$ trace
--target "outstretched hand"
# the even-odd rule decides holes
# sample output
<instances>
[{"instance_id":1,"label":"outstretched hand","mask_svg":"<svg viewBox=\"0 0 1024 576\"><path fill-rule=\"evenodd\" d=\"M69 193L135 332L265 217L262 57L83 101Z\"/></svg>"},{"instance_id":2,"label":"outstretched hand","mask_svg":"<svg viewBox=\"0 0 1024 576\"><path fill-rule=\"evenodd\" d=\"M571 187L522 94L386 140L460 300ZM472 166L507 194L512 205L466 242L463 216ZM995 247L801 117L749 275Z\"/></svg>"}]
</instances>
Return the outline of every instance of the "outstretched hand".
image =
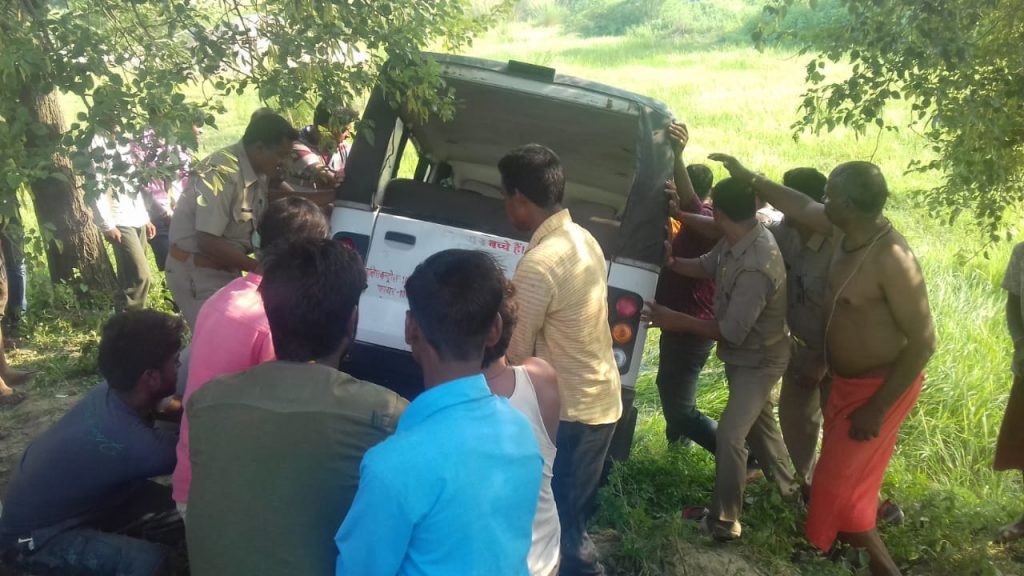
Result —
<instances>
[{"instance_id":1,"label":"outstretched hand","mask_svg":"<svg viewBox=\"0 0 1024 576\"><path fill-rule=\"evenodd\" d=\"M748 181L753 179L754 175L750 170L745 167L733 156L721 153L713 153L709 155L709 159L715 161L722 163L725 168L732 177Z\"/></svg>"}]
</instances>

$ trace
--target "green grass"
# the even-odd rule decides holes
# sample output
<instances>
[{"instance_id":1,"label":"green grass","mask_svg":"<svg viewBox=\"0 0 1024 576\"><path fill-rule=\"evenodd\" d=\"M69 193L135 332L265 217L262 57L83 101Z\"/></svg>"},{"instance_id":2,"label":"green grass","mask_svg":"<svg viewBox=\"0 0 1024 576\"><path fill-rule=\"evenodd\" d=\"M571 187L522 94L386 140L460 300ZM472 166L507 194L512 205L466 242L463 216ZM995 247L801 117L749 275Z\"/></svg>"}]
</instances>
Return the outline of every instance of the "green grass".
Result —
<instances>
[{"instance_id":1,"label":"green grass","mask_svg":"<svg viewBox=\"0 0 1024 576\"><path fill-rule=\"evenodd\" d=\"M792 166L813 166L825 172L845 160L870 159L881 165L894 193L888 214L910 242L924 267L940 345L927 370L928 380L917 407L904 426L883 492L903 505L909 517L904 527L885 529L884 535L899 562L917 574L958 575L1020 572L1021 547L1001 548L989 544L994 528L1024 512L1019 475L992 473L990 464L1009 387L1010 347L1003 320L1004 295L998 287L1011 245L992 246L988 260L981 256L985 236L964 217L952 226L927 214L915 201L915 193L938 183L938 174L906 174L910 160L929 156L927 146L911 132L860 135L844 130L794 140L792 129L803 88L804 59L785 51L760 52L740 44L684 38L631 37L582 39L555 31L508 23L477 42L470 54L500 60L513 58L554 67L559 71L642 93L665 102L691 128L688 162L703 162L709 152L724 151L775 179ZM640 418L631 460L617 470L603 496L595 527L617 529L623 545L611 562L628 574L665 574L674 539L699 542L692 528L676 520L681 504L708 503L713 482L713 460L699 448L668 449L654 379L657 363L657 333L650 335L636 395ZM801 518L778 500L766 486L754 486L749 493L744 540L734 547L771 573L793 569L789 559L801 543ZM711 415L719 415L727 398L720 364L713 360L702 375L699 405ZM819 560L797 564L802 574L850 574L844 563ZM904 108L887 111L889 120L899 123L907 117ZM714 164L717 178L725 174Z\"/></svg>"},{"instance_id":2,"label":"green grass","mask_svg":"<svg viewBox=\"0 0 1024 576\"><path fill-rule=\"evenodd\" d=\"M910 160L928 157L928 148L912 132L858 135L846 130L794 140L792 130L803 85L803 59L785 51L758 52L733 39L722 42L706 37L636 34L630 37L581 39L554 29L539 29L510 22L477 41L470 54L500 60L512 58L555 67L559 71L642 93L663 101L692 128L687 160L698 163L713 151L729 152L774 179L793 166L813 166L825 172L846 159L872 159L882 166L894 193L888 213L919 255L926 277L939 334L939 349L928 368L928 380L917 407L905 425L883 491L903 505L909 517L905 526L883 530L898 561L917 575L1020 574L1024 546L1000 547L989 544L994 528L1024 512L1019 475L992 473L990 463L1009 387L1010 346L1002 315L1004 296L998 287L1011 245L990 246L988 259L980 256L985 236L964 217L952 226L929 215L916 204L914 193L934 185L939 175L904 173ZM622 541L610 561L624 574L670 574L681 543L705 545L678 517L680 505L709 501L714 461L699 449L668 449L653 378L657 367L657 333L650 337L636 394L640 418L631 460L618 468L603 493L595 527L616 529ZM110 309L106 304L83 310L72 294L74 287L50 288L43 268L30 262L32 311L26 329L31 348L13 354L16 363L46 370L31 394L64 394L83 390L95 380L94 354L98 327ZM753 560L766 573L853 574L848 562L814 559L790 564L794 550L802 549L799 517L763 483L749 489L743 541L730 548ZM248 96L233 102L214 130L207 130L202 150L210 151L238 139L257 100ZM702 376L699 404L711 416L719 415L726 399L722 367L713 359ZM899 124L906 110L888 110L888 119Z\"/></svg>"}]
</instances>

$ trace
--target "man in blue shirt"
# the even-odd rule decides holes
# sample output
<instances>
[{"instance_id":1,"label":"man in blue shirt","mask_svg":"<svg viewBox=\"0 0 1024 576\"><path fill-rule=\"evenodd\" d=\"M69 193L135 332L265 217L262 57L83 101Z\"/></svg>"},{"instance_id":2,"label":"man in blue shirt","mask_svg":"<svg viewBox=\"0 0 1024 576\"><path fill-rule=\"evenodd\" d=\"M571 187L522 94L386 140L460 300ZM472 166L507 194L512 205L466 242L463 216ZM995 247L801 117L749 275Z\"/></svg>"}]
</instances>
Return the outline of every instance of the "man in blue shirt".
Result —
<instances>
[{"instance_id":1,"label":"man in blue shirt","mask_svg":"<svg viewBox=\"0 0 1024 576\"><path fill-rule=\"evenodd\" d=\"M407 407L394 435L366 453L362 462L359 488L350 510L336 537L339 552L337 572L338 576L490 574L506 576L527 575L527 560L542 471L543 460L529 422L504 399L492 394L481 371L484 348L495 344L503 331L498 309L503 297L502 271L485 253L463 250L447 250L434 255L418 266L405 285L410 309L406 317L405 338L423 371L426 390Z\"/></svg>"},{"instance_id":2,"label":"man in blue shirt","mask_svg":"<svg viewBox=\"0 0 1024 576\"><path fill-rule=\"evenodd\" d=\"M174 469L177 434L152 426L157 404L175 391L178 357L185 328L181 319L148 309L117 314L104 325L98 353L98 367L105 380L26 449L7 488L0 524L0 560L33 573L139 576L162 574L168 569L168 551L157 542L174 545L183 542L184 530L168 489L146 479L168 474Z\"/></svg>"}]
</instances>

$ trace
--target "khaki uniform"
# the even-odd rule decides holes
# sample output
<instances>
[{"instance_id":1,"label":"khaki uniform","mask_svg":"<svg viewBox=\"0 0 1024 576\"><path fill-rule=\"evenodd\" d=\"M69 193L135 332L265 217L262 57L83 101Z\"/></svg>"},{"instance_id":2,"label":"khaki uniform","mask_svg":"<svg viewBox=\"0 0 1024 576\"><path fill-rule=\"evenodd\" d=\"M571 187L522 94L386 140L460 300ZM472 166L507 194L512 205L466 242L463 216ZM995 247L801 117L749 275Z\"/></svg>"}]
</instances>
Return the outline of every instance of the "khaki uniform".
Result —
<instances>
[{"instance_id":1,"label":"khaki uniform","mask_svg":"<svg viewBox=\"0 0 1024 576\"><path fill-rule=\"evenodd\" d=\"M709 523L715 534L737 536L742 532L739 521L745 486L748 442L766 473L778 483L783 494L789 495L798 488L788 464L789 458L773 414L772 389L784 373L790 354L786 322L786 276L782 257L771 233L761 225L756 226L732 247L723 239L707 254L701 257L701 263L707 273L714 276L716 285L714 311L722 337L717 346L718 356L724 362L730 392L727 404L718 424L716 443L716 482Z\"/></svg>"},{"instance_id":2,"label":"khaki uniform","mask_svg":"<svg viewBox=\"0 0 1024 576\"><path fill-rule=\"evenodd\" d=\"M207 157L190 174L188 185L180 198L171 222L169 237L171 247L166 266L167 283L182 314L192 329L203 303L218 290L241 275L241 271L223 268L199 252L197 232L202 232L223 238L231 243L242 254L250 254L254 252L253 237L257 223L267 203L267 178L257 174L251 165L242 143L238 142Z\"/></svg>"},{"instance_id":3,"label":"khaki uniform","mask_svg":"<svg viewBox=\"0 0 1024 576\"><path fill-rule=\"evenodd\" d=\"M805 243L797 230L782 223L769 228L777 242L787 269L787 319L791 333L792 355L784 377L779 400L779 419L783 437L799 478L806 483L810 483L816 461L816 450L823 419L822 410L827 394L828 376L824 375L813 387L801 386L802 374L825 374L824 349L827 277L833 250L833 243L829 238L815 233Z\"/></svg>"}]
</instances>

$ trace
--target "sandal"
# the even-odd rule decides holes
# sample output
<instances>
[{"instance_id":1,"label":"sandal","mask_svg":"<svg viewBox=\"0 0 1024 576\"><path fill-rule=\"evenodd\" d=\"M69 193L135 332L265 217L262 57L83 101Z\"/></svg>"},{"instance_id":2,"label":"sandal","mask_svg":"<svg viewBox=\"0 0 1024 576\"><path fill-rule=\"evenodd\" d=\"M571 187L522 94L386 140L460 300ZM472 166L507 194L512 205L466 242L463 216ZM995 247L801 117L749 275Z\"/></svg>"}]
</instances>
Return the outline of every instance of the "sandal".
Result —
<instances>
[{"instance_id":1,"label":"sandal","mask_svg":"<svg viewBox=\"0 0 1024 576\"><path fill-rule=\"evenodd\" d=\"M6 408L15 406L21 403L27 398L26 394L19 392L13 392L10 394L4 395L0 395L0 407Z\"/></svg>"},{"instance_id":2,"label":"sandal","mask_svg":"<svg viewBox=\"0 0 1024 576\"><path fill-rule=\"evenodd\" d=\"M998 544L1007 544L1015 541L1024 538L1024 518L1010 524L1005 525L999 528L998 535L994 541Z\"/></svg>"},{"instance_id":3,"label":"sandal","mask_svg":"<svg viewBox=\"0 0 1024 576\"><path fill-rule=\"evenodd\" d=\"M682 509L681 514L682 518L687 521L700 522L706 519L710 512L708 508L700 506L687 506Z\"/></svg>"},{"instance_id":4,"label":"sandal","mask_svg":"<svg viewBox=\"0 0 1024 576\"><path fill-rule=\"evenodd\" d=\"M898 526L902 524L905 518L904 513L900 507L890 499L888 499L879 504L877 514L877 524L884 523Z\"/></svg>"}]
</instances>

